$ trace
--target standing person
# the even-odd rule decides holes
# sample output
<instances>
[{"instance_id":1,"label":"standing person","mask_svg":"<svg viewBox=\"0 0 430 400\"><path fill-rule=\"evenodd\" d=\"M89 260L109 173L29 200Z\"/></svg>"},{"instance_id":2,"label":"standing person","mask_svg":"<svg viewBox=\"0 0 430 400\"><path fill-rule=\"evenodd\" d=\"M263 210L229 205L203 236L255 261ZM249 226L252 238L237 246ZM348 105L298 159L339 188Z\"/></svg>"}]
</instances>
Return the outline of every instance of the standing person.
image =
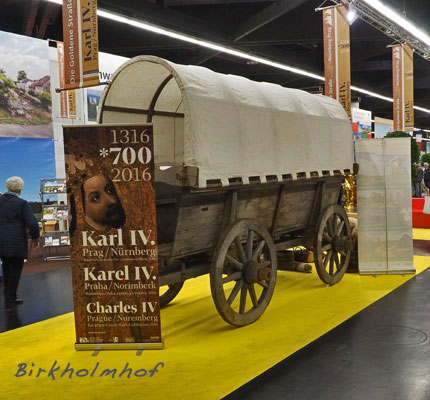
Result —
<instances>
[{"instance_id":1,"label":"standing person","mask_svg":"<svg viewBox=\"0 0 430 400\"><path fill-rule=\"evenodd\" d=\"M416 168L416 174L414 182L414 197L418 197L421 198L422 196L422 183L424 175L424 168L419 165L419 163L415 162L414 163L414 164Z\"/></svg>"},{"instance_id":2,"label":"standing person","mask_svg":"<svg viewBox=\"0 0 430 400\"><path fill-rule=\"evenodd\" d=\"M430 170L429 165L426 161L424 164L424 182L426 189L427 193L429 193L430 191Z\"/></svg>"},{"instance_id":3,"label":"standing person","mask_svg":"<svg viewBox=\"0 0 430 400\"><path fill-rule=\"evenodd\" d=\"M7 311L12 311L16 305L24 301L17 297L16 293L23 267L24 261L28 256L27 228L29 229L31 238L36 248L39 247L39 229L37 221L28 202L20 197L24 182L20 177L14 176L6 179L6 184L7 192L0 197L0 257L2 261L4 276L5 304Z\"/></svg>"}]
</instances>

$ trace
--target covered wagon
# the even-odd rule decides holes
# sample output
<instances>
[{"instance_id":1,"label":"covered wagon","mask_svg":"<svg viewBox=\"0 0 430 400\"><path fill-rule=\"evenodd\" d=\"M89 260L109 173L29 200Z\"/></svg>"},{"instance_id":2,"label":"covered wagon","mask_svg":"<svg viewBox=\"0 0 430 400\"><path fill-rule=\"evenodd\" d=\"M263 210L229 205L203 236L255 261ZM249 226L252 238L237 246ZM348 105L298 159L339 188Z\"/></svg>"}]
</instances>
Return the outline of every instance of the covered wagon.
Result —
<instances>
[{"instance_id":1,"label":"covered wagon","mask_svg":"<svg viewBox=\"0 0 430 400\"><path fill-rule=\"evenodd\" d=\"M330 98L263 82L255 82L242 77L216 73L203 67L179 65L153 56L141 56L131 59L118 69L102 97L99 109L99 123L152 123L154 132L155 178L160 275L160 285L167 285L168 289L161 297L161 303L166 304L176 296L186 279L209 273L213 300L220 315L230 324L245 325L256 320L264 311L272 296L277 276L277 251L295 246L313 248L316 268L320 278L328 285L336 284L346 271L351 253L351 240L348 219L338 200L344 176L352 170L353 158L351 125L347 115L339 103Z\"/></svg>"}]
</instances>

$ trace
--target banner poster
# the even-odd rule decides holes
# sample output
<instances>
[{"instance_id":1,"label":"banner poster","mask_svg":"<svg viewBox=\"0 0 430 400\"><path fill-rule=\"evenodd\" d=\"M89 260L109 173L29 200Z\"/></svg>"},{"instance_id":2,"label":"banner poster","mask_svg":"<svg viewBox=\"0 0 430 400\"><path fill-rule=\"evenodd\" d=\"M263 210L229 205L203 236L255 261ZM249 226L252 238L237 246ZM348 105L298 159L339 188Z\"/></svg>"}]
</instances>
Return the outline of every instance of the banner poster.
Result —
<instances>
[{"instance_id":1,"label":"banner poster","mask_svg":"<svg viewBox=\"0 0 430 400\"><path fill-rule=\"evenodd\" d=\"M404 85L404 111L405 131L413 131L414 125L414 87L413 60L413 47L409 44L403 44L403 50L404 54L403 57Z\"/></svg>"},{"instance_id":2,"label":"banner poster","mask_svg":"<svg viewBox=\"0 0 430 400\"><path fill-rule=\"evenodd\" d=\"M403 58L403 53L401 45L396 45L392 47L393 89L393 125L394 131L404 131L403 108L403 76L402 72Z\"/></svg>"},{"instance_id":3,"label":"banner poster","mask_svg":"<svg viewBox=\"0 0 430 400\"><path fill-rule=\"evenodd\" d=\"M70 221L71 254L76 334L76 349L91 350L97 348L163 348L160 320L155 193L154 186L154 158L152 125L125 125L64 126L65 167Z\"/></svg>"},{"instance_id":4,"label":"banner poster","mask_svg":"<svg viewBox=\"0 0 430 400\"><path fill-rule=\"evenodd\" d=\"M419 150L421 151L423 150L422 133L423 132L418 131L416 132L414 132L414 137L418 146Z\"/></svg>"},{"instance_id":5,"label":"banner poster","mask_svg":"<svg viewBox=\"0 0 430 400\"><path fill-rule=\"evenodd\" d=\"M360 138L372 138L371 132L372 124L372 115L371 111L361 109L357 108L351 108L351 117L354 136Z\"/></svg>"},{"instance_id":6,"label":"banner poster","mask_svg":"<svg viewBox=\"0 0 430 400\"><path fill-rule=\"evenodd\" d=\"M63 9L63 36L65 51L65 89L71 89L99 85L98 48L97 0L63 0L62 11Z\"/></svg>"},{"instance_id":7,"label":"banner poster","mask_svg":"<svg viewBox=\"0 0 430 400\"><path fill-rule=\"evenodd\" d=\"M33 138L53 139L52 105L50 67L46 41L25 36L0 31L0 97L9 100L0 104L0 137ZM0 147L0 159L3 153Z\"/></svg>"},{"instance_id":8,"label":"banner poster","mask_svg":"<svg viewBox=\"0 0 430 400\"><path fill-rule=\"evenodd\" d=\"M414 116L413 79L413 48L408 44L400 44L392 47L393 73L393 107L394 131L412 131L414 126Z\"/></svg>"},{"instance_id":9,"label":"banner poster","mask_svg":"<svg viewBox=\"0 0 430 400\"><path fill-rule=\"evenodd\" d=\"M60 117L65 118L76 119L76 104L75 91L76 90L72 89L68 91L62 91L59 93L60 97ZM65 80L64 57L64 42L57 42L57 48L59 71L59 83L61 88L65 87Z\"/></svg>"},{"instance_id":10,"label":"banner poster","mask_svg":"<svg viewBox=\"0 0 430 400\"><path fill-rule=\"evenodd\" d=\"M377 117L375 117L374 120L374 126L375 138L384 138L388 133L393 132L393 121L394 120Z\"/></svg>"},{"instance_id":11,"label":"banner poster","mask_svg":"<svg viewBox=\"0 0 430 400\"><path fill-rule=\"evenodd\" d=\"M339 6L329 7L323 10L323 26L324 50L325 95L326 95L339 101L349 116L351 116L351 100L350 55L350 29L347 17L348 9L344 4Z\"/></svg>"}]
</instances>

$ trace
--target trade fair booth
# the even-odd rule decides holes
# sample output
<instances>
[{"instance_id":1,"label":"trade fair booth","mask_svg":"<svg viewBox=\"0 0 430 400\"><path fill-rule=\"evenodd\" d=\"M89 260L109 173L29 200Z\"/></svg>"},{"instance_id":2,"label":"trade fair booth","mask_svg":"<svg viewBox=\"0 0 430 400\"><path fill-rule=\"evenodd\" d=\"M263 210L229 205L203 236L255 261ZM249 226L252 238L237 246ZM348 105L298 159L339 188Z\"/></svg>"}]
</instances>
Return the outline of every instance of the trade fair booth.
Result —
<instances>
[{"instance_id":1,"label":"trade fair booth","mask_svg":"<svg viewBox=\"0 0 430 400\"><path fill-rule=\"evenodd\" d=\"M426 344L426 329L403 326L403 301L412 295L405 286L428 277L429 214L424 209L425 198L411 198L411 138L389 138L373 132L371 112L345 107L347 101L217 71L197 65L186 65L153 55L139 55L131 59L100 53L100 70L90 71L100 85L70 89L64 81L66 48L61 41L36 41L29 61L38 59L37 79L30 79L25 71L12 69L12 61L0 75L0 87L12 101L0 104L0 117L7 114L7 123L0 122L0 180L9 175L13 165L29 184L22 197L28 199L40 223L42 250L30 252L20 288L31 300L0 317L0 346L2 350L0 399L12 393L19 398L89 398L231 399L251 397L265 375L278 371L289 361L315 354L314 364L331 388L339 371L321 362L330 353L348 368L350 347L330 341L334 331L358 349L363 345L384 353L391 343L403 348ZM27 37L22 43L12 34L0 31L0 39L16 41L16 48L31 47ZM406 293L383 311L377 306L390 300L393 291ZM380 131L395 129L386 119ZM36 257L42 268L30 270ZM325 13L324 24L334 24ZM299 400L301 389L291 395ZM44 46L47 56L38 58Z\"/></svg>"}]
</instances>

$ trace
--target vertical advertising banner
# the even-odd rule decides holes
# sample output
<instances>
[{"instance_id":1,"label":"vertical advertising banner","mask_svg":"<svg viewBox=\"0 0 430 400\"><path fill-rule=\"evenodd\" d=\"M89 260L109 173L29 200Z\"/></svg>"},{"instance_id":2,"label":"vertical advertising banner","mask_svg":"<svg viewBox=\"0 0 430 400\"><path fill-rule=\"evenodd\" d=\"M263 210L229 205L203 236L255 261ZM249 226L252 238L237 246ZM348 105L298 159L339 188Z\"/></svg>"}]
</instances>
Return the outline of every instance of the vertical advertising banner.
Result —
<instances>
[{"instance_id":1,"label":"vertical advertising banner","mask_svg":"<svg viewBox=\"0 0 430 400\"><path fill-rule=\"evenodd\" d=\"M351 116L351 98L350 57L350 36L349 25L347 17L348 9L346 6L342 5L327 8L323 10L323 25L324 47L325 94L339 101L349 116Z\"/></svg>"},{"instance_id":2,"label":"vertical advertising banner","mask_svg":"<svg viewBox=\"0 0 430 400\"><path fill-rule=\"evenodd\" d=\"M99 85L98 48L97 0L63 0L63 36L65 51L64 55L65 61L65 89L70 89L82 87L95 86Z\"/></svg>"},{"instance_id":3,"label":"vertical advertising banner","mask_svg":"<svg viewBox=\"0 0 430 400\"><path fill-rule=\"evenodd\" d=\"M404 111L405 131L413 131L414 125L414 90L413 57L413 47L409 44L403 44L403 50L404 54L403 59L404 83Z\"/></svg>"},{"instance_id":4,"label":"vertical advertising banner","mask_svg":"<svg viewBox=\"0 0 430 400\"><path fill-rule=\"evenodd\" d=\"M76 90L72 89L68 91L62 91L59 93L60 97L60 117L65 118L76 119L76 104L75 91ZM57 42L57 48L59 71L59 80L60 86L62 89L65 85L65 80L64 57L64 42Z\"/></svg>"},{"instance_id":5,"label":"vertical advertising banner","mask_svg":"<svg viewBox=\"0 0 430 400\"><path fill-rule=\"evenodd\" d=\"M324 48L324 63L325 85L325 95L335 99L337 99L337 76L336 53L336 47L335 10L334 6L323 10L323 26Z\"/></svg>"},{"instance_id":6,"label":"vertical advertising banner","mask_svg":"<svg viewBox=\"0 0 430 400\"><path fill-rule=\"evenodd\" d=\"M118 126L93 125L89 126L64 126L65 167L66 173L69 214L76 335L76 348L86 350L97 348L162 348L160 318L155 192L154 187L154 166L152 125L124 125Z\"/></svg>"},{"instance_id":7,"label":"vertical advertising banner","mask_svg":"<svg viewBox=\"0 0 430 400\"><path fill-rule=\"evenodd\" d=\"M393 77L393 109L394 131L412 131L414 126L414 116L413 69L413 48L408 44L400 44L392 47Z\"/></svg>"},{"instance_id":8,"label":"vertical advertising banner","mask_svg":"<svg viewBox=\"0 0 430 400\"><path fill-rule=\"evenodd\" d=\"M393 89L393 125L394 131L404 131L404 115L403 111L404 107L403 100L403 53L401 45L396 45L392 47Z\"/></svg>"},{"instance_id":9,"label":"vertical advertising banner","mask_svg":"<svg viewBox=\"0 0 430 400\"><path fill-rule=\"evenodd\" d=\"M420 151L423 151L422 131L416 131L415 133L414 131L414 136L417 143L418 147Z\"/></svg>"}]
</instances>

